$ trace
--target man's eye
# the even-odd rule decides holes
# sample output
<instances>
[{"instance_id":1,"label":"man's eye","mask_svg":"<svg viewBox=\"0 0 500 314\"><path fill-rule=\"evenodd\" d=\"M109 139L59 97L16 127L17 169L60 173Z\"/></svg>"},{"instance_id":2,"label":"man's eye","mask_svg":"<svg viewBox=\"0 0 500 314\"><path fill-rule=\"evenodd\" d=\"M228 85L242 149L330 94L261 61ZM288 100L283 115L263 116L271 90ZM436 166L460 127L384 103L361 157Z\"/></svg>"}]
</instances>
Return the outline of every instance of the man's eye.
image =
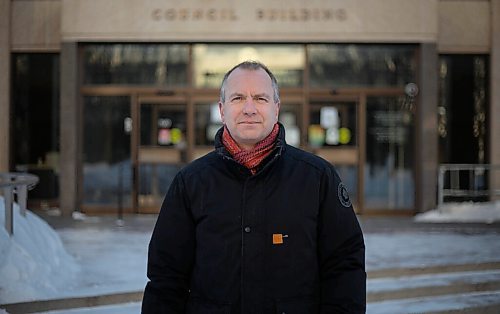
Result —
<instances>
[{"instance_id":1,"label":"man's eye","mask_svg":"<svg viewBox=\"0 0 500 314\"><path fill-rule=\"evenodd\" d=\"M264 97L259 97L255 100L259 103L264 104L268 102L268 99Z\"/></svg>"}]
</instances>

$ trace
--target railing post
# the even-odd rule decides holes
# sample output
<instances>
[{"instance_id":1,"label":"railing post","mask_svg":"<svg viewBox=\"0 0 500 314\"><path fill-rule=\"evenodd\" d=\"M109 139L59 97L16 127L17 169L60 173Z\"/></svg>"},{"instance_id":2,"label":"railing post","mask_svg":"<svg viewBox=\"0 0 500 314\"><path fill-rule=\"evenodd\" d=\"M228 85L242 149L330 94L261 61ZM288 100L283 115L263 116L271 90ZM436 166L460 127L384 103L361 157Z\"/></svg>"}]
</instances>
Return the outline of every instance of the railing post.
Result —
<instances>
[{"instance_id":1,"label":"railing post","mask_svg":"<svg viewBox=\"0 0 500 314\"><path fill-rule=\"evenodd\" d=\"M444 174L445 170L443 165L439 166L438 186L438 208L440 208L443 203L443 198L444 180Z\"/></svg>"},{"instance_id":2,"label":"railing post","mask_svg":"<svg viewBox=\"0 0 500 314\"><path fill-rule=\"evenodd\" d=\"M27 200L27 194L28 186L26 185L20 185L16 187L17 201L19 205L21 214L24 218L26 216Z\"/></svg>"},{"instance_id":3,"label":"railing post","mask_svg":"<svg viewBox=\"0 0 500 314\"><path fill-rule=\"evenodd\" d=\"M118 216L117 225L119 226L123 226L123 175L123 169L124 165L120 162L118 165Z\"/></svg>"},{"instance_id":4,"label":"railing post","mask_svg":"<svg viewBox=\"0 0 500 314\"><path fill-rule=\"evenodd\" d=\"M9 235L12 236L13 232L13 188L12 186L8 186L3 188L3 192L5 208L5 227Z\"/></svg>"}]
</instances>

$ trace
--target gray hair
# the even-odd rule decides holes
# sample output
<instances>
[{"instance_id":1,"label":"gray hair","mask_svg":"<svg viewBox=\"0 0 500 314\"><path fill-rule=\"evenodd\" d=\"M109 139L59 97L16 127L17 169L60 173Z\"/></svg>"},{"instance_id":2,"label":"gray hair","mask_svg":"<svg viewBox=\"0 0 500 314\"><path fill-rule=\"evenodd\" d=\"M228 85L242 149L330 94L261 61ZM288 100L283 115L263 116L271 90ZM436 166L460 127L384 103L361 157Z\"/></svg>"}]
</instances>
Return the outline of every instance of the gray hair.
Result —
<instances>
[{"instance_id":1,"label":"gray hair","mask_svg":"<svg viewBox=\"0 0 500 314\"><path fill-rule=\"evenodd\" d=\"M257 70L262 69L268 74L271 79L274 92L274 102L276 103L280 101L279 93L279 89L277 81L275 77L268 67L261 63L257 61L244 61L235 66L225 74L224 78L223 78L220 90L220 99L223 104L225 101L225 88L227 80L229 76L234 70L238 68L246 70L253 70L253 71Z\"/></svg>"}]
</instances>

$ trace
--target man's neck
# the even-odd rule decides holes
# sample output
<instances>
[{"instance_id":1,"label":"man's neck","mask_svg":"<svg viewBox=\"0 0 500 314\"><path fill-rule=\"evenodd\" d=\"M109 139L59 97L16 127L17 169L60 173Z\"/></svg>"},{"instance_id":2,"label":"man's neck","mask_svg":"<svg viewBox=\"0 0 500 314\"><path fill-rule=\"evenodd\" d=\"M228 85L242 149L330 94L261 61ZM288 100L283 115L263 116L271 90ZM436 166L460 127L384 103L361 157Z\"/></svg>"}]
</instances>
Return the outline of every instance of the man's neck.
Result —
<instances>
[{"instance_id":1,"label":"man's neck","mask_svg":"<svg viewBox=\"0 0 500 314\"><path fill-rule=\"evenodd\" d=\"M248 144L240 143L236 142L237 144L242 150L247 151L251 151L255 146L255 144Z\"/></svg>"}]
</instances>

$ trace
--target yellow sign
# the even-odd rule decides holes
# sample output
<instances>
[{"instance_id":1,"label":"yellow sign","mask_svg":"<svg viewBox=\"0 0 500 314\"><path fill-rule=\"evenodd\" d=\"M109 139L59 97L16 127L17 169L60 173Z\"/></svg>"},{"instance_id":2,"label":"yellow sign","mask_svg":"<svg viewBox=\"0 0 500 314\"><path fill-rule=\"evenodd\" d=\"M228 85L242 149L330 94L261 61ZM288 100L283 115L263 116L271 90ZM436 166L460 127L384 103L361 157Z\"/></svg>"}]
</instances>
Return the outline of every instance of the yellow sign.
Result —
<instances>
[{"instance_id":1,"label":"yellow sign","mask_svg":"<svg viewBox=\"0 0 500 314\"><path fill-rule=\"evenodd\" d=\"M181 130L177 128L173 128L171 131L171 140L173 144L178 144L182 139L182 132Z\"/></svg>"},{"instance_id":2,"label":"yellow sign","mask_svg":"<svg viewBox=\"0 0 500 314\"><path fill-rule=\"evenodd\" d=\"M348 144L351 140L351 133L350 129L343 127L339 129L339 143L342 144Z\"/></svg>"}]
</instances>

